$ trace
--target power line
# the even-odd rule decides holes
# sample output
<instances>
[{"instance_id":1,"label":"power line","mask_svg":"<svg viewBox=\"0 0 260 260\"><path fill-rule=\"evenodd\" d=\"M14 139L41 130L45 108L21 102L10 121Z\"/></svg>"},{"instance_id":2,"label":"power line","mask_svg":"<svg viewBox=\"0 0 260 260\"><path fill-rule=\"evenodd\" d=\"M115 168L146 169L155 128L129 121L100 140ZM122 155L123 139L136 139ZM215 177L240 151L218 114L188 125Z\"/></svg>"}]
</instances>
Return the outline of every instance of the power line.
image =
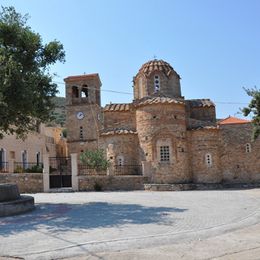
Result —
<instances>
[{"instance_id":1,"label":"power line","mask_svg":"<svg viewBox=\"0 0 260 260\"><path fill-rule=\"evenodd\" d=\"M134 93L119 91L117 91L109 89L100 89L93 87L92 88L92 89L101 90L99 91L106 92L114 93L118 94L131 95ZM217 101L212 101L217 104L228 105L248 105L248 103L237 102L233 102ZM53 81L54 83L59 84L65 85L65 83L63 82Z\"/></svg>"},{"instance_id":2,"label":"power line","mask_svg":"<svg viewBox=\"0 0 260 260\"><path fill-rule=\"evenodd\" d=\"M105 89L99 89L101 90L100 91L106 92L110 92L120 94L132 95L132 93L128 92L117 91L113 90ZM65 85L65 83L61 82L60 82L52 81L57 84L61 84ZM92 87L90 88L98 90L100 90L96 88Z\"/></svg>"}]
</instances>

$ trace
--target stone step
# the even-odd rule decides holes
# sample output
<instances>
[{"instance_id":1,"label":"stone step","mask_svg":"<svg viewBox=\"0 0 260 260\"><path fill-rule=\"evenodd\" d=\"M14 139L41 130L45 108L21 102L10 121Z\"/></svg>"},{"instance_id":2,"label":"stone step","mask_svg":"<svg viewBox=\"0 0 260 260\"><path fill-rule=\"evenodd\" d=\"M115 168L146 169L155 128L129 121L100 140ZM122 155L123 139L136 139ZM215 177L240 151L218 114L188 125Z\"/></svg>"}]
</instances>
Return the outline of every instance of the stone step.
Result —
<instances>
[{"instance_id":1,"label":"stone step","mask_svg":"<svg viewBox=\"0 0 260 260\"><path fill-rule=\"evenodd\" d=\"M149 191L175 191L196 190L210 190L231 189L249 189L258 188L260 187L260 183L189 183L169 184L161 184L153 183L147 184L149 183L145 184L144 185L144 190Z\"/></svg>"},{"instance_id":2,"label":"stone step","mask_svg":"<svg viewBox=\"0 0 260 260\"><path fill-rule=\"evenodd\" d=\"M49 190L49 193L69 193L74 192L72 188L70 187L65 187L61 188L53 188Z\"/></svg>"}]
</instances>

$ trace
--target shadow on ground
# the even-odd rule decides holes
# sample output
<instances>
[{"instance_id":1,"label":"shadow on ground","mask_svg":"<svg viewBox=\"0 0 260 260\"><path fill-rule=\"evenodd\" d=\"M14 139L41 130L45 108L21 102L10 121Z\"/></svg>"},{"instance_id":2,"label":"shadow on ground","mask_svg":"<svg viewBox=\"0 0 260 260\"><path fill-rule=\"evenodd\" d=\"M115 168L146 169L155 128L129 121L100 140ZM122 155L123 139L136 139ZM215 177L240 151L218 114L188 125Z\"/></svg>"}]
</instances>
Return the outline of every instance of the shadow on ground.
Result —
<instances>
[{"instance_id":1,"label":"shadow on ground","mask_svg":"<svg viewBox=\"0 0 260 260\"><path fill-rule=\"evenodd\" d=\"M38 204L35 211L22 215L0 218L0 236L7 236L13 234L17 234L21 232L36 230L40 227L43 227L49 230L57 232L76 230L78 229L85 230L99 228L106 228L119 226L127 224L146 224L155 223L164 225L169 224L173 224L174 220L171 213L182 213L188 209L184 209L167 207L146 207L136 204L117 204L102 202L92 202L94 203L78 204ZM170 214L172 218L168 218Z\"/></svg>"}]
</instances>

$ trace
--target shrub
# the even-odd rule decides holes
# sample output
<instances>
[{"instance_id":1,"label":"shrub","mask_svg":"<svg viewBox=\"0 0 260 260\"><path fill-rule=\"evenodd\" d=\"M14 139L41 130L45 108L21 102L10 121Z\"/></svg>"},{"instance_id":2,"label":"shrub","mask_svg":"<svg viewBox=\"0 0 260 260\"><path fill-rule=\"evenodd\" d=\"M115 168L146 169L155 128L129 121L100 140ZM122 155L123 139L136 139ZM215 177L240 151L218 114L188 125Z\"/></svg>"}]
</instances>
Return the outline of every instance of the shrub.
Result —
<instances>
[{"instance_id":1,"label":"shrub","mask_svg":"<svg viewBox=\"0 0 260 260\"><path fill-rule=\"evenodd\" d=\"M80 161L88 167L93 169L100 170L105 170L109 167L110 163L105 157L104 152L102 149L96 149L98 150L91 151L87 150L80 155Z\"/></svg>"},{"instance_id":2,"label":"shrub","mask_svg":"<svg viewBox=\"0 0 260 260\"><path fill-rule=\"evenodd\" d=\"M26 168L28 169L24 170L28 173L42 173L43 171L43 169L41 165L35 165L30 168Z\"/></svg>"}]
</instances>

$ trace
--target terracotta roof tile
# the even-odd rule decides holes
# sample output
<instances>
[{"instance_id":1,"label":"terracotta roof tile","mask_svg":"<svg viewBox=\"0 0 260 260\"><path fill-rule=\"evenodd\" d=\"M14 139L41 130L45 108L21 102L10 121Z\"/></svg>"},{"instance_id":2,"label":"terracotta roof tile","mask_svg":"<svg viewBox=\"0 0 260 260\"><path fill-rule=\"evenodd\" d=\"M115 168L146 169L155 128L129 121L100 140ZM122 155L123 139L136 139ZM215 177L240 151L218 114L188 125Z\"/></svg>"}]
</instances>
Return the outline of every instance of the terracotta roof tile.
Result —
<instances>
[{"instance_id":1,"label":"terracotta roof tile","mask_svg":"<svg viewBox=\"0 0 260 260\"><path fill-rule=\"evenodd\" d=\"M73 76L69 76L63 80L66 82L73 81L75 81L82 80L90 78L97 77L99 80L99 74L97 73L93 73L91 74L77 75Z\"/></svg>"},{"instance_id":2,"label":"terracotta roof tile","mask_svg":"<svg viewBox=\"0 0 260 260\"><path fill-rule=\"evenodd\" d=\"M192 108L205 107L215 107L215 104L209 99L190 99L192 100L188 100L184 101Z\"/></svg>"},{"instance_id":3,"label":"terracotta roof tile","mask_svg":"<svg viewBox=\"0 0 260 260\"><path fill-rule=\"evenodd\" d=\"M174 70L170 64L162 60L161 60L153 59L155 60L151 60L142 65L142 67L140 68L138 73L142 73L146 75L148 75L154 71L160 71L164 73L164 74L168 76L173 72L180 78L180 77L176 71Z\"/></svg>"},{"instance_id":4,"label":"terracotta roof tile","mask_svg":"<svg viewBox=\"0 0 260 260\"><path fill-rule=\"evenodd\" d=\"M216 130L220 128L217 126L198 126L196 127L191 128L188 130Z\"/></svg>"},{"instance_id":5,"label":"terracotta roof tile","mask_svg":"<svg viewBox=\"0 0 260 260\"><path fill-rule=\"evenodd\" d=\"M234 124L246 124L251 122L251 121L243 119L241 119L234 117L228 116L230 117L228 117L224 119L219 121L218 123L219 125Z\"/></svg>"},{"instance_id":6,"label":"terracotta roof tile","mask_svg":"<svg viewBox=\"0 0 260 260\"><path fill-rule=\"evenodd\" d=\"M137 134L136 130L132 129L120 128L108 128L110 129L105 129L101 132L101 136L113 135L132 134Z\"/></svg>"},{"instance_id":7,"label":"terracotta roof tile","mask_svg":"<svg viewBox=\"0 0 260 260\"><path fill-rule=\"evenodd\" d=\"M184 102L180 100L168 97L148 97L150 98L146 98L139 100L136 101L135 106L149 105L154 104L164 103L165 104L184 104Z\"/></svg>"},{"instance_id":8,"label":"terracotta roof tile","mask_svg":"<svg viewBox=\"0 0 260 260\"><path fill-rule=\"evenodd\" d=\"M127 103L119 103L115 104L111 103L113 104L107 104L104 108L104 112L122 111L130 111L132 105Z\"/></svg>"}]
</instances>

